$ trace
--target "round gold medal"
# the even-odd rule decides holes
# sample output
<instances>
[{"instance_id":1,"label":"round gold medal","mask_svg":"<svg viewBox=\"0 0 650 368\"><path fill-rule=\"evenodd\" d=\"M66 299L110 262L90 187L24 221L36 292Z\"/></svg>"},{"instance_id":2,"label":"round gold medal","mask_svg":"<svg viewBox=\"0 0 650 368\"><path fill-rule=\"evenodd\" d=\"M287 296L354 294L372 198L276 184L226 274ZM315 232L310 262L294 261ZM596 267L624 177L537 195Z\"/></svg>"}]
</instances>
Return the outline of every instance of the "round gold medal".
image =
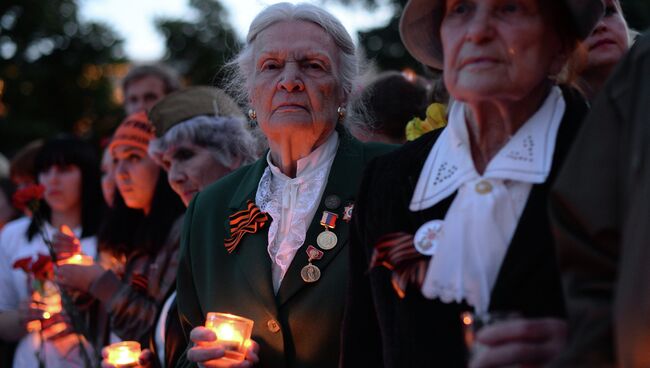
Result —
<instances>
[{"instance_id":1,"label":"round gold medal","mask_svg":"<svg viewBox=\"0 0 650 368\"><path fill-rule=\"evenodd\" d=\"M320 269L316 266L315 266L310 263L301 269L301 276L303 280L307 283L312 283L318 281L321 275Z\"/></svg>"},{"instance_id":2,"label":"round gold medal","mask_svg":"<svg viewBox=\"0 0 650 368\"><path fill-rule=\"evenodd\" d=\"M335 233L327 230L320 233L317 238L317 244L321 249L325 250L329 250L334 248L337 244L338 239Z\"/></svg>"}]
</instances>

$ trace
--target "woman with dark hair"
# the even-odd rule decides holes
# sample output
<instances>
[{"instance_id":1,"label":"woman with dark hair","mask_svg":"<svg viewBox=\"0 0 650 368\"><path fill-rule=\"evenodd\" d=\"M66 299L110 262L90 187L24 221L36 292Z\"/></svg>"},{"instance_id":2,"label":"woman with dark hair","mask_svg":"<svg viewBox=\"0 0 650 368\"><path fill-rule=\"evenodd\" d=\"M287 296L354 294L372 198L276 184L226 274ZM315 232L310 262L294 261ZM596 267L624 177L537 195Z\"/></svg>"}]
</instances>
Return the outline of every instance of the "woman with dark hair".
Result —
<instances>
[{"instance_id":1,"label":"woman with dark hair","mask_svg":"<svg viewBox=\"0 0 650 368\"><path fill-rule=\"evenodd\" d=\"M179 220L184 210L183 204L167 183L167 176L147 154L149 142L154 138L153 129L145 114L141 112L127 117L117 130L109 147L114 160L117 189L113 205L100 231L100 251L99 262L90 266L65 265L58 268L58 279L61 284L88 294L99 302L100 307L93 319L91 335L98 339L94 342L98 347L117 340L137 340L143 344L147 343L152 332L157 314L169 292L173 289L181 224Z\"/></svg>"},{"instance_id":2,"label":"woman with dark hair","mask_svg":"<svg viewBox=\"0 0 650 368\"><path fill-rule=\"evenodd\" d=\"M35 170L39 183L44 186L44 198L41 202L39 214L45 221L43 231L50 236L55 236L63 225L70 227L76 236L81 239L78 246L83 253L94 257L96 253L96 240L95 236L103 211L103 203L99 185L98 159L91 145L68 135L47 140L35 159ZM41 342L38 333L27 334L26 324L31 320L42 318L42 311L38 312L25 306L30 304L32 292L28 287L28 276L22 271L12 269L17 260L49 255L46 245L39 234L37 220L25 217L7 224L0 236L0 317L0 337L11 342L23 338L17 347L14 363L15 367L37 366L35 352L42 342L44 352L42 358L48 367L68 366L81 363L79 355L73 349L77 347L77 335L69 334Z\"/></svg>"}]
</instances>

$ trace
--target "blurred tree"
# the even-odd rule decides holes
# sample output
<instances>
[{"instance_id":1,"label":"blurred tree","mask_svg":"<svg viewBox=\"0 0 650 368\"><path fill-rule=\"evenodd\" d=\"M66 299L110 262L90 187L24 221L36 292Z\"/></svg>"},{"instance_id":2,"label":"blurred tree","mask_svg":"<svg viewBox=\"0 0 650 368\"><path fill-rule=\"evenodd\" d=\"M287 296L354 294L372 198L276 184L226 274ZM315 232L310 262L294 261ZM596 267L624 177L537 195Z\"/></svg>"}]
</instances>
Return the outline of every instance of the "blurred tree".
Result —
<instances>
[{"instance_id":1,"label":"blurred tree","mask_svg":"<svg viewBox=\"0 0 650 368\"><path fill-rule=\"evenodd\" d=\"M32 139L46 137L59 132L73 132L81 136L92 136L104 132L117 123L122 110L114 102L111 76L119 66L113 64L124 60L120 39L106 26L101 24L80 22L77 11L78 7L75 0L3 0L0 4L0 152L11 153Z\"/></svg>"},{"instance_id":2,"label":"blurred tree","mask_svg":"<svg viewBox=\"0 0 650 368\"><path fill-rule=\"evenodd\" d=\"M219 85L223 77L222 66L239 50L240 44L232 27L229 23L228 13L217 0L190 0L190 5L196 12L196 21L188 21L173 19L159 19L156 23L158 30L162 32L165 38L167 51L164 60L181 74L189 85Z\"/></svg>"},{"instance_id":3,"label":"blurred tree","mask_svg":"<svg viewBox=\"0 0 650 368\"><path fill-rule=\"evenodd\" d=\"M622 5L624 10L625 17L628 22L630 27L639 30L647 30L650 25L650 1L646 0L621 0Z\"/></svg>"}]
</instances>

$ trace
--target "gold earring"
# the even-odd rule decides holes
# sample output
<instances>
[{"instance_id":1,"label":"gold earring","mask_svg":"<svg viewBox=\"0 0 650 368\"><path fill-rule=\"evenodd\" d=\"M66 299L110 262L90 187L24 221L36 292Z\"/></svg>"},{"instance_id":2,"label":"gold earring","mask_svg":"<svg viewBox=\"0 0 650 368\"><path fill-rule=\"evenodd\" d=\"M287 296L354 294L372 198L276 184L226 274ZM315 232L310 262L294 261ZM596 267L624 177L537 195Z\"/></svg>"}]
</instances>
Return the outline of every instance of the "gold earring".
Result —
<instances>
[{"instance_id":1,"label":"gold earring","mask_svg":"<svg viewBox=\"0 0 650 368\"><path fill-rule=\"evenodd\" d=\"M340 105L337 109L337 114L338 112L339 119L343 119L345 116L346 111L345 107L341 106Z\"/></svg>"},{"instance_id":2,"label":"gold earring","mask_svg":"<svg viewBox=\"0 0 650 368\"><path fill-rule=\"evenodd\" d=\"M256 120L257 117L256 112L253 108L249 109L248 114L248 115L251 120Z\"/></svg>"}]
</instances>

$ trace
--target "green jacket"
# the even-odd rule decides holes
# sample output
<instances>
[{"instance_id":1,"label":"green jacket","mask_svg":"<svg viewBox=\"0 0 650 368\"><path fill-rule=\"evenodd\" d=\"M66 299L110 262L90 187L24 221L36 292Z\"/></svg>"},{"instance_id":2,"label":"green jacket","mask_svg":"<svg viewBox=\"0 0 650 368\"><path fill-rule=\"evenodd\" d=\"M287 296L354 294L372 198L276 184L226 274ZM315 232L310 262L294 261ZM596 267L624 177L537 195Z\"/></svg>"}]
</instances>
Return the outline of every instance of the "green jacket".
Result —
<instances>
[{"instance_id":1,"label":"green jacket","mask_svg":"<svg viewBox=\"0 0 650 368\"><path fill-rule=\"evenodd\" d=\"M304 245L298 250L283 280L277 295L273 291L270 259L267 249L269 222L255 234L246 234L233 253L229 254L224 247L224 239L230 236L229 215L246 208L247 200L255 200L258 184L267 165L265 157L252 164L236 171L197 194L187 210L181 243L181 255L177 282L178 308L186 335L196 326L203 325L207 312L227 312L254 320L253 338L260 346L260 367L338 367L340 332L348 275L348 245L349 223L343 220L343 210L346 205L354 202L364 166L375 156L389 151L393 147L380 144L362 144L339 126L340 142L320 204L308 230ZM338 238L337 247L324 252L323 258L313 263L321 269L321 278L313 284L306 284L300 276L301 269L308 264L306 249L308 245L316 245L316 238L323 228L320 224L321 215L325 209L340 215L334 230ZM341 201L339 208L327 209L324 202L330 195L336 195ZM190 366L183 355L178 366Z\"/></svg>"}]
</instances>

